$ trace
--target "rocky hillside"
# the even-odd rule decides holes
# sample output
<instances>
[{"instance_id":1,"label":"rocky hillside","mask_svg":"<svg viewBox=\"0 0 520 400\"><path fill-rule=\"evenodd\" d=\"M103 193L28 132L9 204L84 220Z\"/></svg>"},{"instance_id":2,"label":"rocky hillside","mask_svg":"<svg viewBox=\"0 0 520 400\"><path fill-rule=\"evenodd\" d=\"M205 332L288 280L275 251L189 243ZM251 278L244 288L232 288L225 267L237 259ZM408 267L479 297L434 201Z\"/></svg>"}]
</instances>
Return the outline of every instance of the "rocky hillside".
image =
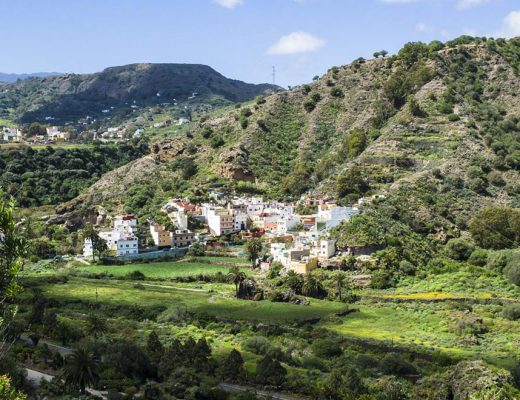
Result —
<instances>
[{"instance_id":1,"label":"rocky hillside","mask_svg":"<svg viewBox=\"0 0 520 400\"><path fill-rule=\"evenodd\" d=\"M117 170L106 176L73 202L75 207L94 209L98 205L107 205L114 210L138 208L143 215L150 213L167 197L183 195L204 198L210 190L217 189L253 193L280 198L298 198L305 193L327 195L347 204L367 195L384 192L394 204L401 221L415 232L443 239L463 229L473 213L487 204L519 205L520 131L520 102L516 96L519 92L520 40L492 41L463 37L450 43L408 44L396 56L371 60L357 60L350 65L332 68L323 76L309 84L289 91L260 98L229 111L203 117L194 128L185 133L168 135L151 146L152 154L125 167L139 169L139 174L120 173L125 179L122 188L130 188L123 197L118 191L103 189L119 179ZM60 208L61 212L71 209L70 204Z\"/></svg>"},{"instance_id":2,"label":"rocky hillside","mask_svg":"<svg viewBox=\"0 0 520 400\"><path fill-rule=\"evenodd\" d=\"M3 85L0 97L0 104L5 113L12 109L9 115L5 115L23 122L44 121L46 117L52 117L57 124L67 121L74 121L88 115L94 117L108 114L107 109L111 114L124 110L128 113L132 112L131 105L146 106L165 103L185 102L192 99L197 102L213 102L225 104L249 100L259 95L280 90L279 87L266 84L256 85L226 78L208 66L192 64L133 64L125 66L112 67L98 73L81 75L71 74L56 77L36 78L19 81L10 85Z\"/></svg>"}]
</instances>

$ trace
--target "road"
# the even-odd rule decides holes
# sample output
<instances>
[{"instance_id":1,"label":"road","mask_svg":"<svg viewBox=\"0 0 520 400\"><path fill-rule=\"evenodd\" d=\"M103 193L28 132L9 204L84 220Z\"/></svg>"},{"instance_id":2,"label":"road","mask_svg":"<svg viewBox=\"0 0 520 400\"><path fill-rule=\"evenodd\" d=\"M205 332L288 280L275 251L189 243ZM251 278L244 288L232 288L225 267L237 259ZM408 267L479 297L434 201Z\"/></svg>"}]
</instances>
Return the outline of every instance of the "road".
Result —
<instances>
[{"instance_id":1,"label":"road","mask_svg":"<svg viewBox=\"0 0 520 400\"><path fill-rule=\"evenodd\" d=\"M70 348L69 348L61 346L54 344L42 339L40 339L38 343L38 346L43 346L43 344L46 344L50 350L52 350L56 351L60 353L60 355L65 356L73 352ZM25 335L21 335L19 340L31 346L33 345L33 343L31 339Z\"/></svg>"},{"instance_id":2,"label":"road","mask_svg":"<svg viewBox=\"0 0 520 400\"><path fill-rule=\"evenodd\" d=\"M31 369L25 368L27 375L27 380L33 387L38 388L42 381L51 381L55 376ZM107 399L107 392L104 392L89 388L85 390L90 394L99 397L103 399Z\"/></svg>"}]
</instances>

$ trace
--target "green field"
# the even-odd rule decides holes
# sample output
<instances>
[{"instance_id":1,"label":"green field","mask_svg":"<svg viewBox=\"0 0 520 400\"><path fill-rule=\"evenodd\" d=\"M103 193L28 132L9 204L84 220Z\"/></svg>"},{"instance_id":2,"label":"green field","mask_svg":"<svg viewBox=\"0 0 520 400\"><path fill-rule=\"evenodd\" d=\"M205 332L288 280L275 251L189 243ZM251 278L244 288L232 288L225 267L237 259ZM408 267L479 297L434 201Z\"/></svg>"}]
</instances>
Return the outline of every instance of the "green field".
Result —
<instances>
[{"instance_id":1,"label":"green field","mask_svg":"<svg viewBox=\"0 0 520 400\"><path fill-rule=\"evenodd\" d=\"M213 275L219 272L225 274L229 271L230 267L226 265L210 264L199 262L174 261L176 262L165 262L104 266L82 266L75 269L79 271L95 274L110 274L117 277L121 277L135 271L141 271L147 278L156 279L167 279L201 275ZM214 257L223 260L221 262L240 263L232 258ZM243 271L248 274L252 272L244 266Z\"/></svg>"},{"instance_id":2,"label":"green field","mask_svg":"<svg viewBox=\"0 0 520 400\"><path fill-rule=\"evenodd\" d=\"M374 303L361 305L358 312L351 314L343 321L331 321L323 323L324 327L345 336L382 343L402 345L425 352L438 351L444 352L454 356L485 359L490 362L501 365L511 365L516 358L520 357L520 351L516 343L517 332L520 332L520 321L509 321L501 317L498 311L501 307L492 305L473 305L473 313L483 318L484 322L487 326L487 331L479 336L477 341L473 343L466 343L463 335L455 333L456 319L459 314L453 305L448 303L438 304L385 304Z\"/></svg>"},{"instance_id":3,"label":"green field","mask_svg":"<svg viewBox=\"0 0 520 400\"><path fill-rule=\"evenodd\" d=\"M228 285L229 289L227 294L219 292L210 293L207 289L200 289L181 287L171 285L162 287L142 285L138 286L130 282L92 280L75 278L64 284L52 285L45 284L41 286L46 297L74 304L79 300L83 302L92 303L96 302L96 294L99 303L115 306L123 305L130 306L150 307L163 306L170 308L181 306L186 307L188 311L195 313L203 313L226 319L258 321L269 323L275 323L288 322L316 317L325 317L346 308L344 304L322 300L313 300L309 306L304 306L285 303L275 303L268 301L260 301L256 302L236 299L231 296L232 285Z\"/></svg>"}]
</instances>

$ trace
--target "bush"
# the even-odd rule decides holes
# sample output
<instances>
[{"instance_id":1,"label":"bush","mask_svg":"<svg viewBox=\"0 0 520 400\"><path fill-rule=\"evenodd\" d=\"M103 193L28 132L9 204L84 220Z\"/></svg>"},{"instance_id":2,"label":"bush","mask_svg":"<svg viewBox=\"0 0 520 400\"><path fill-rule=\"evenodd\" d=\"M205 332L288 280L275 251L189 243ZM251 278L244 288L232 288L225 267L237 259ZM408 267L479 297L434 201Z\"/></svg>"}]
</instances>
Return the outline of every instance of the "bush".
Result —
<instances>
[{"instance_id":1,"label":"bush","mask_svg":"<svg viewBox=\"0 0 520 400\"><path fill-rule=\"evenodd\" d=\"M338 340L332 339L317 339L312 345L312 350L314 354L318 357L323 358L327 358L340 356L342 353L342 349L340 344Z\"/></svg>"},{"instance_id":2,"label":"bush","mask_svg":"<svg viewBox=\"0 0 520 400\"><path fill-rule=\"evenodd\" d=\"M511 262L506 266L505 271L507 277L510 283L512 283L518 286L520 286L520 260L516 259L515 260Z\"/></svg>"},{"instance_id":3,"label":"bush","mask_svg":"<svg viewBox=\"0 0 520 400\"><path fill-rule=\"evenodd\" d=\"M249 338L243 343L244 349L258 355L265 355L269 353L272 349L272 345L268 339L262 336L254 336Z\"/></svg>"},{"instance_id":4,"label":"bush","mask_svg":"<svg viewBox=\"0 0 520 400\"><path fill-rule=\"evenodd\" d=\"M452 122L455 122L460 120L460 118L458 114L452 113L448 115L448 120Z\"/></svg>"},{"instance_id":5,"label":"bush","mask_svg":"<svg viewBox=\"0 0 520 400\"><path fill-rule=\"evenodd\" d=\"M516 247L520 242L520 211L506 207L488 207L476 214L469 224L469 229L473 238L480 247L487 249L503 249Z\"/></svg>"},{"instance_id":6,"label":"bush","mask_svg":"<svg viewBox=\"0 0 520 400\"><path fill-rule=\"evenodd\" d=\"M455 260L461 260L463 261L468 259L473 251L473 247L466 241L462 239L452 239L446 244L446 248L445 248L447 256Z\"/></svg>"},{"instance_id":7,"label":"bush","mask_svg":"<svg viewBox=\"0 0 520 400\"><path fill-rule=\"evenodd\" d=\"M141 272L137 270L131 272L126 275L126 279L131 280L137 280L141 281L146 279L145 275Z\"/></svg>"},{"instance_id":8,"label":"bush","mask_svg":"<svg viewBox=\"0 0 520 400\"><path fill-rule=\"evenodd\" d=\"M344 96L343 92L340 88L334 87L330 89L330 92L331 96L340 98Z\"/></svg>"},{"instance_id":9,"label":"bush","mask_svg":"<svg viewBox=\"0 0 520 400\"><path fill-rule=\"evenodd\" d=\"M380 369L383 374L401 376L414 374L417 372L415 367L409 362L403 359L401 355L397 353L389 353L380 361Z\"/></svg>"},{"instance_id":10,"label":"bush","mask_svg":"<svg viewBox=\"0 0 520 400\"><path fill-rule=\"evenodd\" d=\"M488 260L488 253L486 250L482 249L475 249L471 254L468 260L469 263L476 266L480 266L482 267L486 265Z\"/></svg>"},{"instance_id":11,"label":"bush","mask_svg":"<svg viewBox=\"0 0 520 400\"><path fill-rule=\"evenodd\" d=\"M384 269L380 269L372 274L371 281L371 287L374 289L385 289L396 286L396 281L394 275L389 271Z\"/></svg>"},{"instance_id":12,"label":"bush","mask_svg":"<svg viewBox=\"0 0 520 400\"><path fill-rule=\"evenodd\" d=\"M316 104L315 102L311 100L306 100L303 105L305 110L308 112L310 112L314 110L316 106Z\"/></svg>"},{"instance_id":13,"label":"bush","mask_svg":"<svg viewBox=\"0 0 520 400\"><path fill-rule=\"evenodd\" d=\"M520 318L520 303L516 303L514 304L509 304L505 305L502 312L504 317L510 320L519 320Z\"/></svg>"}]
</instances>

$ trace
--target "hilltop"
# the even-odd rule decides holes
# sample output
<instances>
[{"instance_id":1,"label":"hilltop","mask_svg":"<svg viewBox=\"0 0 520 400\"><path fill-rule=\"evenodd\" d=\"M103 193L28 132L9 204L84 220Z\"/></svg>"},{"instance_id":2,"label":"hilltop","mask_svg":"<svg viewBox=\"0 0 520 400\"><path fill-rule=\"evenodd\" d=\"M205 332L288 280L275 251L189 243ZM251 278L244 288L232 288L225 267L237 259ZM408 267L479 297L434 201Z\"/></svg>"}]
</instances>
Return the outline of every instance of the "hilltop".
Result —
<instances>
[{"instance_id":1,"label":"hilltop","mask_svg":"<svg viewBox=\"0 0 520 400\"><path fill-rule=\"evenodd\" d=\"M131 115L133 110L130 106L141 107L161 104L190 103L206 103L214 105L224 105L249 100L259 95L280 90L277 86L266 84L255 85L236 80L228 79L208 66L195 64L148 64L133 64L108 68L99 73L89 74L68 74L54 77L36 78L22 80L15 83L2 85L0 103L6 114L0 116L11 118L23 123L51 121L56 124L71 122L89 116L94 118Z\"/></svg>"},{"instance_id":2,"label":"hilltop","mask_svg":"<svg viewBox=\"0 0 520 400\"><path fill-rule=\"evenodd\" d=\"M57 72L47 72L25 73L4 73L0 72L0 82L10 83L14 83L18 80L23 80L31 78L43 78L53 76L58 76L64 74Z\"/></svg>"}]
</instances>

